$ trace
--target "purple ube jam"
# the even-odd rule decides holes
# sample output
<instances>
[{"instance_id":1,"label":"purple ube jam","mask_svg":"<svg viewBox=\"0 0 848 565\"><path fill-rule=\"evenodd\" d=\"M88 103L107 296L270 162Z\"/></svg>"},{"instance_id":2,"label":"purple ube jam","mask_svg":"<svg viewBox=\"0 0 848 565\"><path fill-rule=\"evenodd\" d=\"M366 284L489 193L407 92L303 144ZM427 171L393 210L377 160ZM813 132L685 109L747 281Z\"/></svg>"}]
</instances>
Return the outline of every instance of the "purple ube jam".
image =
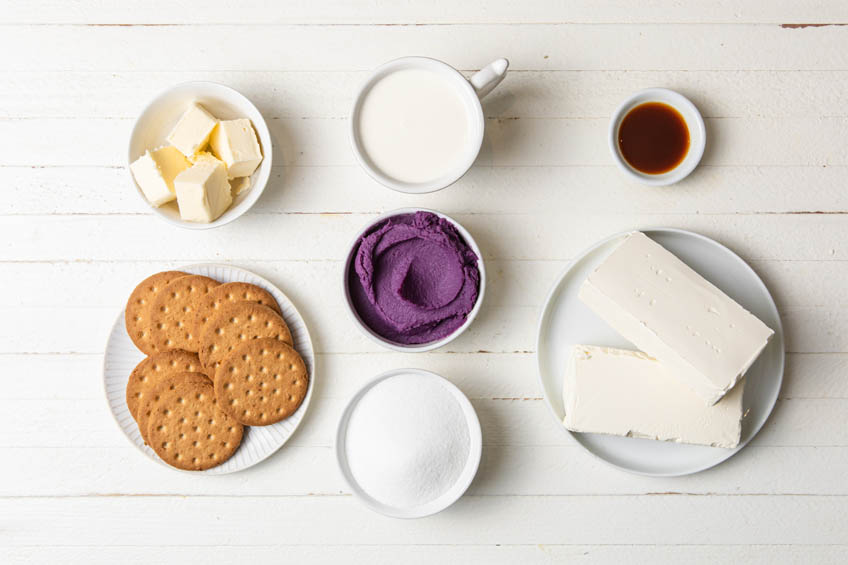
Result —
<instances>
[{"instance_id":1,"label":"purple ube jam","mask_svg":"<svg viewBox=\"0 0 848 565\"><path fill-rule=\"evenodd\" d=\"M432 213L419 211L413 214L401 214L381 221L371 227L356 243L347 281L352 302L361 320L376 333L386 339L401 344L425 344L448 337L463 324L476 302L479 290L478 258L461 236L452 223Z\"/></svg>"}]
</instances>

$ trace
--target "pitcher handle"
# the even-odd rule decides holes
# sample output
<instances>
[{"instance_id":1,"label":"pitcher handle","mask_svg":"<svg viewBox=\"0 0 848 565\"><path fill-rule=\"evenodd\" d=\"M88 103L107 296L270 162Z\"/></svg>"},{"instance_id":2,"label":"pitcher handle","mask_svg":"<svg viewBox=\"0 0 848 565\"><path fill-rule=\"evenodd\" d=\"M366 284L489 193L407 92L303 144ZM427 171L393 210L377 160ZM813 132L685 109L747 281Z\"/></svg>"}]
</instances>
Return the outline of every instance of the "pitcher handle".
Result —
<instances>
[{"instance_id":1,"label":"pitcher handle","mask_svg":"<svg viewBox=\"0 0 848 565\"><path fill-rule=\"evenodd\" d=\"M479 98L481 99L491 92L505 77L509 64L508 59L501 58L494 61L476 73L469 79Z\"/></svg>"}]
</instances>

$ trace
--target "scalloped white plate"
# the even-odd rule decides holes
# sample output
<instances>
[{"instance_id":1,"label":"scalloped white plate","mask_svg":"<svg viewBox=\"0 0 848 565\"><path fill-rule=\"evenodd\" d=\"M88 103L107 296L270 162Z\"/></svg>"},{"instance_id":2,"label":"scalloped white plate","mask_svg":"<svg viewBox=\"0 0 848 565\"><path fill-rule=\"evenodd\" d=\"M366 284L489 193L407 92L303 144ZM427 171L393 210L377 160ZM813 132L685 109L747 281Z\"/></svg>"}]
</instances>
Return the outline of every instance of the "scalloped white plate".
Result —
<instances>
[{"instance_id":1,"label":"scalloped white plate","mask_svg":"<svg viewBox=\"0 0 848 565\"><path fill-rule=\"evenodd\" d=\"M719 448L599 434L569 432L563 424L562 386L567 359L573 344L603 345L626 348L634 348L578 299L578 291L584 280L622 240L626 232L604 239L574 259L552 288L543 310L538 330L537 357L540 380L545 399L559 427L595 456L621 469L639 474L655 476L674 476L690 474L707 469L724 461L742 449L761 429L773 409L781 386L784 369L784 335L777 307L766 286L748 264L726 247L704 236L679 229L660 228L640 230L659 243L773 329L775 333L767 346L746 374L743 408L747 415L744 420L740 445L733 449Z\"/></svg>"},{"instance_id":2,"label":"scalloped white plate","mask_svg":"<svg viewBox=\"0 0 848 565\"><path fill-rule=\"evenodd\" d=\"M315 364L313 345L304 320L293 304L283 292L269 281L247 270L223 264L196 264L172 269L210 277L221 282L247 282L262 287L273 295L292 334L295 348L305 361L309 374L309 384L307 394L302 404L292 416L273 425L260 427L253 426L245 428L245 435L239 448L231 458L219 466L203 471L182 471L212 475L218 475L241 471L259 463L270 456L286 443L299 426L310 404L314 388ZM178 470L164 463L151 448L145 445L135 422L127 407L125 393L129 375L145 355L136 348L126 331L123 308L109 335L105 353L103 379L106 398L110 409L119 427L130 441L150 458L171 469Z\"/></svg>"}]
</instances>

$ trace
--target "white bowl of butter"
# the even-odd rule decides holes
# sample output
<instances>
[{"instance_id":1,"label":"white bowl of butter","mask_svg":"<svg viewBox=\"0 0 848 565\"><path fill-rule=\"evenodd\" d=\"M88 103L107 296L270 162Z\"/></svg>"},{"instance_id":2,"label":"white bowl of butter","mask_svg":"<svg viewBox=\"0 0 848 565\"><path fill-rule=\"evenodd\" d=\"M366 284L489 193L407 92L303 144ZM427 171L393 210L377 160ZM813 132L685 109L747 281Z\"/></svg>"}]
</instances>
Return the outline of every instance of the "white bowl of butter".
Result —
<instances>
[{"instance_id":1,"label":"white bowl of butter","mask_svg":"<svg viewBox=\"0 0 848 565\"><path fill-rule=\"evenodd\" d=\"M246 97L229 87L211 82L190 82L177 85L161 93L146 106L139 116L131 133L128 150L128 164L132 164L148 151L169 146L168 136L189 108L196 103L220 121L247 118L253 127L261 149L261 161L249 178L249 187L232 196L232 202L220 216L209 222L182 220L176 199L155 207L145 195L131 171L130 176L139 195L159 217L172 224L189 229L207 229L217 227L233 221L253 206L264 190L270 175L272 164L272 148L271 137L266 123L260 112ZM231 179L234 193L242 182L247 183L242 179Z\"/></svg>"}]
</instances>

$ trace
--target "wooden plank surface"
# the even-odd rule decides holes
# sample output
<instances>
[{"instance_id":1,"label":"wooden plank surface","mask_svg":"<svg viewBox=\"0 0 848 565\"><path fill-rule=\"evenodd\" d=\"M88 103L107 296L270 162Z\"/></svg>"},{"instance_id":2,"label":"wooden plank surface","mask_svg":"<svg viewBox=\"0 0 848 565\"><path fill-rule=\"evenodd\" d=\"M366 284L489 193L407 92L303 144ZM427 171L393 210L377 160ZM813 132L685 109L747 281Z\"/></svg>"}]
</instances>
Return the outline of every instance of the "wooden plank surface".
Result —
<instances>
[{"instance_id":1,"label":"wooden plank surface","mask_svg":"<svg viewBox=\"0 0 848 565\"><path fill-rule=\"evenodd\" d=\"M804 546L780 545L638 545L634 546L533 544L527 545L401 545L395 546L301 545L297 546L273 545L243 547L205 544L200 546L165 547L145 545L138 546L109 547L88 545L0 548L0 557L15 562L53 562L64 560L94 564L111 564L117 561L128 564L143 564L168 561L181 562L195 560L210 564L227 564L248 558L264 561L280 560L326 564L335 564L340 562L391 565L401 562L413 565L428 565L432 563L465 563L479 559L491 564L587 562L592 563L623 563L659 565L686 563L697 565L712 565L716 563L743 563L755 565L772 565L777 562L793 565L806 565L810 563L841 563L848 553L844 545L808 545Z\"/></svg>"},{"instance_id":2,"label":"wooden plank surface","mask_svg":"<svg viewBox=\"0 0 848 565\"><path fill-rule=\"evenodd\" d=\"M379 516L347 497L306 495L289 497L265 496L214 497L204 496L194 498L133 496L68 498L58 502L51 498L4 499L2 513L16 517L6 529L14 538L12 545L145 545L153 538L173 546L216 544L247 546L264 543L269 535L293 545L326 543L329 531L337 545L380 545L389 537L394 545L417 544L583 544L691 544L704 542L703 536L709 531L711 544L848 544L848 535L842 523L845 496L695 496L691 495L587 496L465 496L448 512L413 522ZM49 539L45 536L44 519L49 513L52 524ZM323 516L320 526L304 516ZM635 512L652 519L631 520ZM173 526L191 523L191 528ZM261 516L261 527L255 521Z\"/></svg>"},{"instance_id":3,"label":"wooden plank surface","mask_svg":"<svg viewBox=\"0 0 848 565\"><path fill-rule=\"evenodd\" d=\"M413 53L445 60L461 70L477 69L500 56L508 55L513 70L848 70L848 52L843 48L848 29L841 25L796 29L776 25L668 24L557 24L479 24L391 26L277 25L104 26L13 25L4 27L4 42L16 46L15 57L6 57L4 70L25 71L72 71L93 70L158 71L164 68L175 71L235 70L248 71L303 71L368 70L403 53ZM232 45L243 45L248 48L232 49Z\"/></svg>"},{"instance_id":4,"label":"wooden plank surface","mask_svg":"<svg viewBox=\"0 0 848 565\"><path fill-rule=\"evenodd\" d=\"M366 2L295 0L287 2L284 10L269 10L263 0L209 0L203 3L204 9L198 9L196 5L155 0L136 6L130 11L107 0L63 2L59 0L41 0L32 2L12 3L0 14L1 23L124 24L177 24L188 25L200 23L227 24L319 24L328 23L351 24L494 23L605 23L609 22L668 23L686 22L691 23L840 23L848 21L848 8L838 0L773 0L769 2L737 2L730 0L719 0L712 2L647 0L640 2L636 10L628 0L571 0L567 3L544 0L470 0L447 7L438 0L397 1L387 0L370 0Z\"/></svg>"}]
</instances>

